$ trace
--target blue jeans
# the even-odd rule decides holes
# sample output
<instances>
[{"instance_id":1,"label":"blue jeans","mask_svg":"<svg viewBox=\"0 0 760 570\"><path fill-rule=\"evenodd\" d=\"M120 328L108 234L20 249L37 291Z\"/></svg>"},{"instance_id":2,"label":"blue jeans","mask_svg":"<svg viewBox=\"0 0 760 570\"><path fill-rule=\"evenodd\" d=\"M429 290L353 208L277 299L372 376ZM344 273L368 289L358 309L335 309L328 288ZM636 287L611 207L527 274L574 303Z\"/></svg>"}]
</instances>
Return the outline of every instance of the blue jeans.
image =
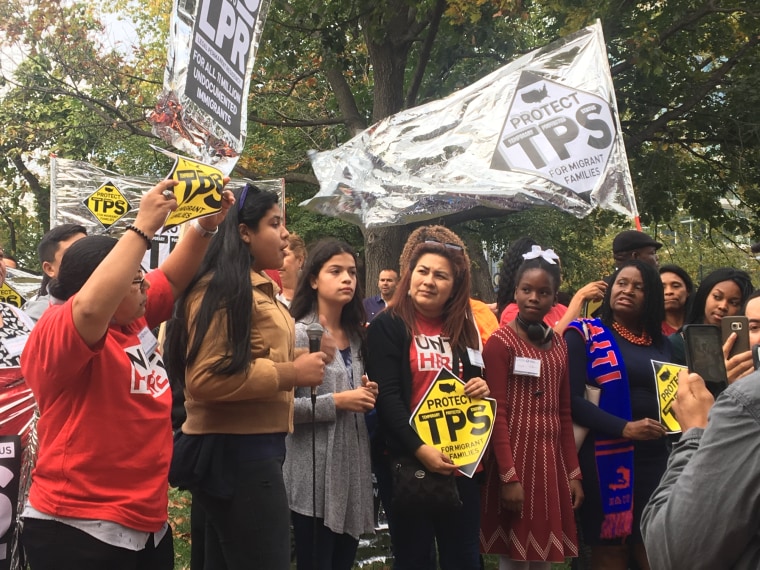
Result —
<instances>
[{"instance_id":1,"label":"blue jeans","mask_svg":"<svg viewBox=\"0 0 760 570\"><path fill-rule=\"evenodd\" d=\"M394 511L391 515L394 522L388 526L393 534L394 556L394 570L417 570L425 567L429 564L431 550L437 541L439 563L441 570L480 570L479 538L480 524L480 487L478 479L459 476L457 482L459 493L463 504L462 508L447 514L432 515L409 513L400 514Z\"/></svg>"}]
</instances>

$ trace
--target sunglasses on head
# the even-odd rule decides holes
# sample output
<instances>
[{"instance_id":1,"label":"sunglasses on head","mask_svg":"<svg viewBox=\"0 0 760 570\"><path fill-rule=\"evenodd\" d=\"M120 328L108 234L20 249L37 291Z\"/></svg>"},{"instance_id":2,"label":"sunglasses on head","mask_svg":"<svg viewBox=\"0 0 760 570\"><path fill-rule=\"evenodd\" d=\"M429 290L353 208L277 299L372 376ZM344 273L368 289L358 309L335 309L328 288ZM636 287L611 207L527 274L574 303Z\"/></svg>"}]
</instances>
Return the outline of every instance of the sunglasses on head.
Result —
<instances>
[{"instance_id":1,"label":"sunglasses on head","mask_svg":"<svg viewBox=\"0 0 760 570\"><path fill-rule=\"evenodd\" d=\"M430 244L435 244L443 246L448 249L456 251L463 252L463 248L457 244L446 242L442 242L435 239L429 238L423 243Z\"/></svg>"}]
</instances>

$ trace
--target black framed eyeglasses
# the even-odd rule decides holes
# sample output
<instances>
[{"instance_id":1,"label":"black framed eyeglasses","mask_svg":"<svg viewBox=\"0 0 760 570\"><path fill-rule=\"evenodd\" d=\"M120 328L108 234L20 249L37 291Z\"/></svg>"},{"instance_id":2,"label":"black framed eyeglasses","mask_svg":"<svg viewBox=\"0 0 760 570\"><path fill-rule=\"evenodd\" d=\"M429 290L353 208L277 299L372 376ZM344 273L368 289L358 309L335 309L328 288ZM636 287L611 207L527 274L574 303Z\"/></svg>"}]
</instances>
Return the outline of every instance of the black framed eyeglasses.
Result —
<instances>
[{"instance_id":1,"label":"black framed eyeglasses","mask_svg":"<svg viewBox=\"0 0 760 570\"><path fill-rule=\"evenodd\" d=\"M132 284L134 285L138 285L138 286L140 290L144 290L146 288L145 284L150 282L146 282L146 275L142 272L141 276L132 280Z\"/></svg>"}]
</instances>

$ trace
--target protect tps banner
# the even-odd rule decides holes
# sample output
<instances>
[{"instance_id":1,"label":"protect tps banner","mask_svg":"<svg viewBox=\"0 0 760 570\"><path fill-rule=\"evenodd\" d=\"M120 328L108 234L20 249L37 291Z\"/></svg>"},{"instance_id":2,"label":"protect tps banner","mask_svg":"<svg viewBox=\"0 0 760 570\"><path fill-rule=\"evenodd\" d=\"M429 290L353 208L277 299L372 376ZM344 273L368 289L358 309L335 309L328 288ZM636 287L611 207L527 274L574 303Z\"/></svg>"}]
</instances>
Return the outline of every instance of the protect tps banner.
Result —
<instances>
[{"instance_id":1,"label":"protect tps banner","mask_svg":"<svg viewBox=\"0 0 760 570\"><path fill-rule=\"evenodd\" d=\"M596 206L635 218L637 211L601 26L599 22L525 55L450 96L389 116L334 150L311 154L312 167L320 183L320 191L303 205L314 211L343 219L364 228L417 223L446 216L456 216L457 221L550 205L583 218Z\"/></svg>"}]
</instances>

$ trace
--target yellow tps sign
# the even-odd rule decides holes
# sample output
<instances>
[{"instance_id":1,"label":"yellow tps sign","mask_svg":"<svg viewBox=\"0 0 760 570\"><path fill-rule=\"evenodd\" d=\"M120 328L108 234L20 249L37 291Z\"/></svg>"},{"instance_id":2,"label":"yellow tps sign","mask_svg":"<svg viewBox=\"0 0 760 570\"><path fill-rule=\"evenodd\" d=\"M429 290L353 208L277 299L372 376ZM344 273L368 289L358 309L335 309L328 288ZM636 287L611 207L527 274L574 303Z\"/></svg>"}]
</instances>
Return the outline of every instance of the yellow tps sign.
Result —
<instances>
[{"instance_id":1,"label":"yellow tps sign","mask_svg":"<svg viewBox=\"0 0 760 570\"><path fill-rule=\"evenodd\" d=\"M493 398L471 399L464 393L464 383L449 370L443 367L412 415L409 423L426 444L433 446L449 456L463 474L472 477L485 451L493 430L496 402Z\"/></svg>"},{"instance_id":2,"label":"yellow tps sign","mask_svg":"<svg viewBox=\"0 0 760 570\"><path fill-rule=\"evenodd\" d=\"M102 225L107 229L129 212L131 210L131 206L128 201L118 188L109 181L101 186L92 194L86 198L83 202L85 206Z\"/></svg>"},{"instance_id":3,"label":"yellow tps sign","mask_svg":"<svg viewBox=\"0 0 760 570\"><path fill-rule=\"evenodd\" d=\"M6 303L14 306L18 308L22 307L24 303L24 300L20 294L16 290L11 287L7 281L0 286L0 302Z\"/></svg>"},{"instance_id":4,"label":"yellow tps sign","mask_svg":"<svg viewBox=\"0 0 760 570\"><path fill-rule=\"evenodd\" d=\"M179 182L173 189L178 203L178 208L169 215L164 225L164 229L169 229L190 220L218 212L221 208L222 191L224 186L222 171L200 162L176 155L176 160L173 168L168 177Z\"/></svg>"},{"instance_id":5,"label":"yellow tps sign","mask_svg":"<svg viewBox=\"0 0 760 570\"><path fill-rule=\"evenodd\" d=\"M652 360L658 397L660 414L660 421L665 426L667 433L680 433L682 430L672 411L672 405L676 395L678 386L678 375L680 371L687 368L680 365Z\"/></svg>"}]
</instances>

